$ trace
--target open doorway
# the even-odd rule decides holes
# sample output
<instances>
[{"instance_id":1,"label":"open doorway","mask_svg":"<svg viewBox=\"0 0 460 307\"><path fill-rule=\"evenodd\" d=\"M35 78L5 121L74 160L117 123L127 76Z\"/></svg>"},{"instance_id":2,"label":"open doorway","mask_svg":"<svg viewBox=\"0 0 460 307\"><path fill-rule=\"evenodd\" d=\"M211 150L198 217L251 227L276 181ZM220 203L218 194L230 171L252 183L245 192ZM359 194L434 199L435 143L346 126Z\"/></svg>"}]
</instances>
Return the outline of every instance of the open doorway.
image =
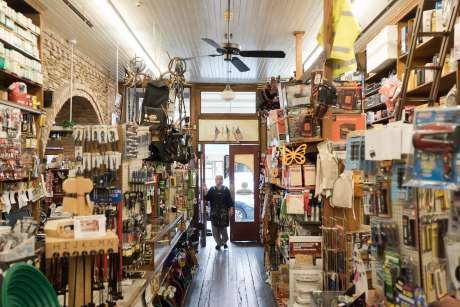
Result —
<instances>
[{"instance_id":1,"label":"open doorway","mask_svg":"<svg viewBox=\"0 0 460 307\"><path fill-rule=\"evenodd\" d=\"M220 175L224 177L224 185L230 189L235 205L235 213L230 222L230 237L231 241L257 241L259 237L258 216L259 209L258 198L258 146L252 145L207 144L204 145L205 159L204 163L205 169L205 183L207 188L213 187L215 176Z\"/></svg>"}]
</instances>

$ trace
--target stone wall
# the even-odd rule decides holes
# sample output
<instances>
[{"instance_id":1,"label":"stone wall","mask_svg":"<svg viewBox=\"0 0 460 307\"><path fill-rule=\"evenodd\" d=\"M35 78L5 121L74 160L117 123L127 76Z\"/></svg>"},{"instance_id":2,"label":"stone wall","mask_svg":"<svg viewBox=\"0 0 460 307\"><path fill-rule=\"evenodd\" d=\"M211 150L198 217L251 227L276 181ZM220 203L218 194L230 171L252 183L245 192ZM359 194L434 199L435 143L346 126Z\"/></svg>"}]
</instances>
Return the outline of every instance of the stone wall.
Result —
<instances>
[{"instance_id":1,"label":"stone wall","mask_svg":"<svg viewBox=\"0 0 460 307\"><path fill-rule=\"evenodd\" d=\"M42 67L44 75L44 89L54 91L53 98L52 107L46 109L46 122L42 136L42 144L46 146L50 129L54 122L57 115L64 104L70 97L71 45L57 33L45 28L41 34L43 52L42 57ZM78 44L74 49L74 79L72 92L74 96L78 96L86 98L91 104L95 111L99 119L100 123L109 123L114 104L115 94L115 79L108 70L105 69L80 52L78 52ZM77 103L73 108L73 113L86 112L87 108L79 107Z\"/></svg>"}]
</instances>

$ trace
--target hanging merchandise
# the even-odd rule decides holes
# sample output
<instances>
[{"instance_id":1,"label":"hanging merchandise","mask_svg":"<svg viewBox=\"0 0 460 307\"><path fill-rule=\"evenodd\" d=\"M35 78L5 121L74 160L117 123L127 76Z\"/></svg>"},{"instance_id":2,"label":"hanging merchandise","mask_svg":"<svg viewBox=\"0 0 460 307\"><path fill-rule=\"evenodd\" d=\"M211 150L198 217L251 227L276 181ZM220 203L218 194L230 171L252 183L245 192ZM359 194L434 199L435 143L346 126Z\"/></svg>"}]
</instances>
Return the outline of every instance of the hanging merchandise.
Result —
<instances>
[{"instance_id":1,"label":"hanging merchandise","mask_svg":"<svg viewBox=\"0 0 460 307\"><path fill-rule=\"evenodd\" d=\"M316 180L315 197L322 196L328 198L332 195L332 191L335 180L339 177L338 170L338 160L332 150L332 144L329 142L323 142L317 145L318 151L318 155L316 169Z\"/></svg>"},{"instance_id":2,"label":"hanging merchandise","mask_svg":"<svg viewBox=\"0 0 460 307\"><path fill-rule=\"evenodd\" d=\"M144 125L153 127L155 129L166 126L167 124L167 107L169 96L169 89L166 80L156 80L148 83L144 96L142 105L141 124Z\"/></svg>"},{"instance_id":3,"label":"hanging merchandise","mask_svg":"<svg viewBox=\"0 0 460 307\"><path fill-rule=\"evenodd\" d=\"M321 137L321 127L314 120L313 113L313 109L299 109L295 110L290 110L288 114L287 118L289 133L289 141L295 141L308 139L319 138Z\"/></svg>"},{"instance_id":4,"label":"hanging merchandise","mask_svg":"<svg viewBox=\"0 0 460 307\"><path fill-rule=\"evenodd\" d=\"M354 201L354 195L353 197L354 187L352 173L351 171L346 171L339 175L339 176L334 183L333 188L331 201L331 205L334 207L348 208L352 208Z\"/></svg>"},{"instance_id":5,"label":"hanging merchandise","mask_svg":"<svg viewBox=\"0 0 460 307\"><path fill-rule=\"evenodd\" d=\"M365 129L365 116L362 114L336 114L330 110L324 117L322 122L323 124L323 138L327 139L337 144L346 144L348 134L355 131L361 131Z\"/></svg>"},{"instance_id":6,"label":"hanging merchandise","mask_svg":"<svg viewBox=\"0 0 460 307\"><path fill-rule=\"evenodd\" d=\"M314 100L313 116L316 123L319 123L325 115L331 106L336 106L337 102L337 97L336 88L331 84L325 80L322 79L322 74L316 73L314 77L319 76L320 81L314 83L313 88L314 86L316 94L311 96Z\"/></svg>"},{"instance_id":7,"label":"hanging merchandise","mask_svg":"<svg viewBox=\"0 0 460 307\"><path fill-rule=\"evenodd\" d=\"M314 187L316 184L316 166L313 164L307 164L303 165L303 186L308 187Z\"/></svg>"},{"instance_id":8,"label":"hanging merchandise","mask_svg":"<svg viewBox=\"0 0 460 307\"><path fill-rule=\"evenodd\" d=\"M375 172L376 163L365 159L365 140L363 135L351 133L352 134L348 134L348 138L346 148L346 153L345 166L346 170L359 170L363 171L364 175L370 174Z\"/></svg>"},{"instance_id":9,"label":"hanging merchandise","mask_svg":"<svg viewBox=\"0 0 460 307\"><path fill-rule=\"evenodd\" d=\"M282 147L282 160L284 164L289 166L295 162L297 164L304 164L306 160L305 155L307 150L307 146L306 144L302 144L294 150L292 151L286 147Z\"/></svg>"},{"instance_id":10,"label":"hanging merchandise","mask_svg":"<svg viewBox=\"0 0 460 307\"><path fill-rule=\"evenodd\" d=\"M267 123L268 144L272 146L276 146L280 144L280 141L285 139L286 131L285 118L285 114L284 110L280 109L272 110L268 113Z\"/></svg>"},{"instance_id":11,"label":"hanging merchandise","mask_svg":"<svg viewBox=\"0 0 460 307\"><path fill-rule=\"evenodd\" d=\"M382 84L379 90L381 96L380 102L385 104L387 108L387 112L380 113L379 116L374 116L373 121L393 115L396 106L396 102L399 97L401 89L401 82L394 74L388 78L382 79Z\"/></svg>"},{"instance_id":12,"label":"hanging merchandise","mask_svg":"<svg viewBox=\"0 0 460 307\"><path fill-rule=\"evenodd\" d=\"M406 185L418 187L429 187L454 190L460 188L460 170L458 166L460 162L460 108L456 107L452 108L434 108L415 111L413 143L414 151L411 168L406 177L408 181Z\"/></svg>"},{"instance_id":13,"label":"hanging merchandise","mask_svg":"<svg viewBox=\"0 0 460 307\"><path fill-rule=\"evenodd\" d=\"M337 107L338 107L344 110L362 110L362 90L361 83L355 82L345 82L340 84L336 86L337 100ZM355 130L360 130L359 128Z\"/></svg>"},{"instance_id":14,"label":"hanging merchandise","mask_svg":"<svg viewBox=\"0 0 460 307\"><path fill-rule=\"evenodd\" d=\"M344 230L342 221L331 219L323 221L325 226L322 227L323 247L324 278L323 282L324 284L323 289L333 291L344 291L348 282L346 275L346 251L345 247L346 243Z\"/></svg>"},{"instance_id":15,"label":"hanging merchandise","mask_svg":"<svg viewBox=\"0 0 460 307\"><path fill-rule=\"evenodd\" d=\"M303 186L302 179L302 166L297 164L289 166L286 167L286 174L284 178L287 178L288 180L289 181L285 182L286 186L291 187L299 187Z\"/></svg>"},{"instance_id":16,"label":"hanging merchandise","mask_svg":"<svg viewBox=\"0 0 460 307\"><path fill-rule=\"evenodd\" d=\"M259 88L257 92L258 101L257 106L257 110L260 111L263 117L267 117L267 113L271 113L271 110L275 110L280 109L280 104L277 81L278 81L275 77L271 77L270 82L268 81L262 89Z\"/></svg>"},{"instance_id":17,"label":"hanging merchandise","mask_svg":"<svg viewBox=\"0 0 460 307\"><path fill-rule=\"evenodd\" d=\"M75 159L78 164L78 171L81 173L90 173L96 170L104 170L115 171L120 168L122 160L122 153L118 151L118 141L120 140L117 126L107 125L75 125L73 128L73 137L75 144ZM127 144L124 148L128 148ZM128 138L129 134L127 131Z\"/></svg>"},{"instance_id":18,"label":"hanging merchandise","mask_svg":"<svg viewBox=\"0 0 460 307\"><path fill-rule=\"evenodd\" d=\"M386 297L389 302L396 303L396 295L395 291L396 283L397 278L400 273L400 259L398 254L393 252L385 252L384 259L383 273L384 281L384 292Z\"/></svg>"},{"instance_id":19,"label":"hanging merchandise","mask_svg":"<svg viewBox=\"0 0 460 307\"><path fill-rule=\"evenodd\" d=\"M303 215L305 211L305 197L303 193L301 194L287 194L285 198L285 201L287 210L287 214L301 214Z\"/></svg>"},{"instance_id":20,"label":"hanging merchandise","mask_svg":"<svg viewBox=\"0 0 460 307\"><path fill-rule=\"evenodd\" d=\"M355 292L359 294L364 293L362 292L367 292L369 288L368 285L367 272L366 265L363 260L361 256L361 253L357 246L354 246L353 251L353 273L354 271L353 278L353 283L356 287Z\"/></svg>"},{"instance_id":21,"label":"hanging merchandise","mask_svg":"<svg viewBox=\"0 0 460 307\"><path fill-rule=\"evenodd\" d=\"M333 66L332 77L334 78L345 72L354 71L356 70L356 63L353 45L361 30L360 26L351 12L353 11L349 0L334 0L332 4L333 9L332 16L333 24L327 26L332 28L333 38L331 54L329 56L333 61ZM324 29L322 27L317 39L319 44L323 46L324 32L323 34Z\"/></svg>"},{"instance_id":22,"label":"hanging merchandise","mask_svg":"<svg viewBox=\"0 0 460 307\"><path fill-rule=\"evenodd\" d=\"M306 107L310 106L311 102L311 85L307 84L281 83L283 91L282 92L286 95L285 99L286 103L285 108Z\"/></svg>"},{"instance_id":23,"label":"hanging merchandise","mask_svg":"<svg viewBox=\"0 0 460 307\"><path fill-rule=\"evenodd\" d=\"M19 219L9 226L1 226L5 228L0 235L0 263L2 267L6 264L10 264L15 262L24 261L35 258L35 236L37 233L39 226L37 222L30 217L24 217Z\"/></svg>"}]
</instances>

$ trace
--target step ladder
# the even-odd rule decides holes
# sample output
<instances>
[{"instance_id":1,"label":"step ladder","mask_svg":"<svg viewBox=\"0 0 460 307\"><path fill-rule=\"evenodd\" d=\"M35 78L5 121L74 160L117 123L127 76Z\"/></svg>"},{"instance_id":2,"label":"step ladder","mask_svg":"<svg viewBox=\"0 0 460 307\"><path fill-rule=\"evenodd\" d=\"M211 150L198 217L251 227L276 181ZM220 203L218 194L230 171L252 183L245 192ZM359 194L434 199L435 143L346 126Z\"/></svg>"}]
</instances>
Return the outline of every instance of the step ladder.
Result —
<instances>
[{"instance_id":1,"label":"step ladder","mask_svg":"<svg viewBox=\"0 0 460 307\"><path fill-rule=\"evenodd\" d=\"M437 99L443 66L445 62L448 46L458 13L459 4L459 0L452 0L452 9L445 30L441 32L421 32L423 12L428 3L433 3L433 0L421 0L417 7L415 21L408 54L406 60L406 64L401 89L400 100L396 108L394 117L397 121L401 120L404 108L407 102L412 102L427 103L431 107ZM414 57L417 46L417 42L419 37L441 37L441 44L439 52L438 63L433 63L433 66L421 66L414 65ZM433 79L431 86L429 97L409 97L407 96L410 73L414 69L418 69L433 70Z\"/></svg>"}]
</instances>

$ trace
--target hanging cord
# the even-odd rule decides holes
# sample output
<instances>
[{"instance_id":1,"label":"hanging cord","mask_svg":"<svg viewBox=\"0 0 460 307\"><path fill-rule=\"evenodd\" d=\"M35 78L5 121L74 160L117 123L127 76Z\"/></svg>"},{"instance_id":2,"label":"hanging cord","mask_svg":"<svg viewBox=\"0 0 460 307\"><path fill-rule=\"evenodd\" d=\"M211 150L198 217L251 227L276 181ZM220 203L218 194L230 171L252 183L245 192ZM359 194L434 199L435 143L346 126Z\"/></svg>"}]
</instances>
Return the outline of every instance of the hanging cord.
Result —
<instances>
[{"instance_id":1,"label":"hanging cord","mask_svg":"<svg viewBox=\"0 0 460 307\"><path fill-rule=\"evenodd\" d=\"M71 54L70 81L70 106L69 117L69 121L72 122L73 114L73 83L74 65L74 43L75 42L71 41Z\"/></svg>"}]
</instances>

